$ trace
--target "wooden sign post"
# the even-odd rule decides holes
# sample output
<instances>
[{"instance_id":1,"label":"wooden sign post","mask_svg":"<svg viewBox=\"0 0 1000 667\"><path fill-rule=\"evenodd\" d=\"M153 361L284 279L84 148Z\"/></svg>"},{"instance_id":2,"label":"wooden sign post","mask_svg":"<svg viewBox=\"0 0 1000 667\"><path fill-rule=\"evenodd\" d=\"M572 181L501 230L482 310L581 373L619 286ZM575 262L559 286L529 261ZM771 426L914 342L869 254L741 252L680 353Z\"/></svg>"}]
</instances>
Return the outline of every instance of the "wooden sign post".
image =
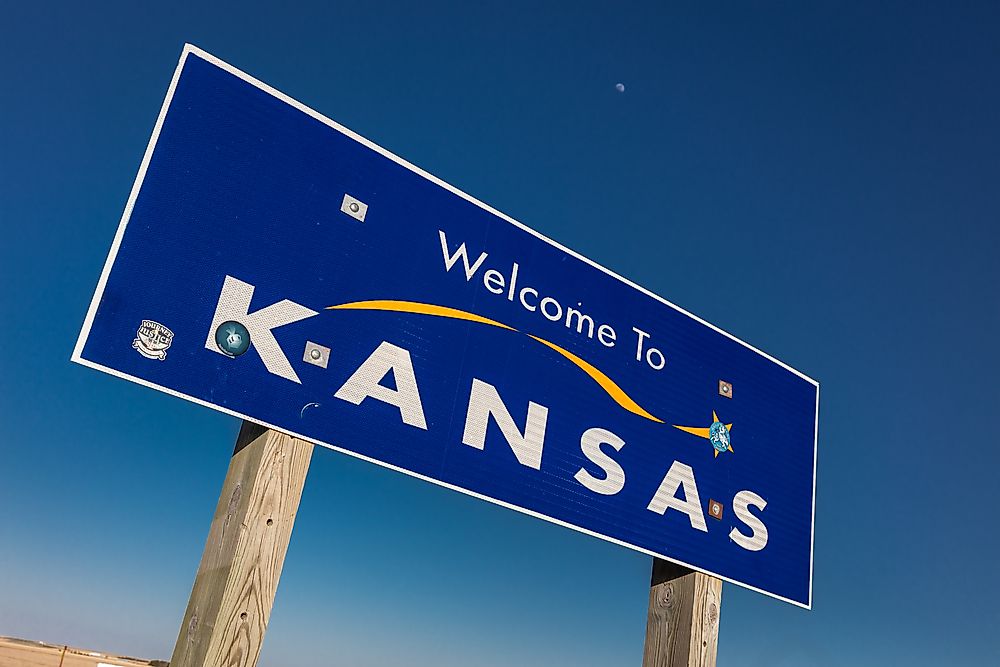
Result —
<instances>
[{"instance_id":1,"label":"wooden sign post","mask_svg":"<svg viewBox=\"0 0 1000 667\"><path fill-rule=\"evenodd\" d=\"M244 421L228 470L191 595L170 663L171 667L255 667L258 659L313 450L311 443Z\"/></svg>"},{"instance_id":2,"label":"wooden sign post","mask_svg":"<svg viewBox=\"0 0 1000 667\"><path fill-rule=\"evenodd\" d=\"M171 667L256 667L313 450L311 443L244 421L230 463L193 588L170 662ZM722 582L716 578L658 559L654 559L649 600L643 667L715 667L718 638Z\"/></svg>"},{"instance_id":3,"label":"wooden sign post","mask_svg":"<svg viewBox=\"0 0 1000 667\"><path fill-rule=\"evenodd\" d=\"M643 667L715 667L718 641L722 586L720 579L659 559L654 559L649 600Z\"/></svg>"}]
</instances>

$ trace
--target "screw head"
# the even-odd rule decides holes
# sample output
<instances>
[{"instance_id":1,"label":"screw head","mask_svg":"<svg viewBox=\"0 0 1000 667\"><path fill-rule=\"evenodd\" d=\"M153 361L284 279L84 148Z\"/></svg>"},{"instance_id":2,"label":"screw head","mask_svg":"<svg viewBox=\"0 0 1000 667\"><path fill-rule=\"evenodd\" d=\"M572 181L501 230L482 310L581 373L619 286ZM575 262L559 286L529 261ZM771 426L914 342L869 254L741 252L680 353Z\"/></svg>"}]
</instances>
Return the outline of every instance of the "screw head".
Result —
<instances>
[{"instance_id":1,"label":"screw head","mask_svg":"<svg viewBox=\"0 0 1000 667\"><path fill-rule=\"evenodd\" d=\"M302 355L302 359L305 363L325 369L326 369L330 358L331 352L330 348L311 341L306 341Z\"/></svg>"},{"instance_id":2,"label":"screw head","mask_svg":"<svg viewBox=\"0 0 1000 667\"><path fill-rule=\"evenodd\" d=\"M349 206L350 210L355 213L359 212L360 208L358 204L355 202L351 202Z\"/></svg>"},{"instance_id":3,"label":"screw head","mask_svg":"<svg viewBox=\"0 0 1000 667\"><path fill-rule=\"evenodd\" d=\"M721 503L717 501L710 499L709 504L709 514L713 519L721 520L723 515L723 507Z\"/></svg>"},{"instance_id":4,"label":"screw head","mask_svg":"<svg viewBox=\"0 0 1000 667\"><path fill-rule=\"evenodd\" d=\"M251 342L249 332L243 324L235 321L228 321L222 323L217 329L215 333L215 339L218 349L228 356L235 357L240 356L248 350Z\"/></svg>"}]
</instances>

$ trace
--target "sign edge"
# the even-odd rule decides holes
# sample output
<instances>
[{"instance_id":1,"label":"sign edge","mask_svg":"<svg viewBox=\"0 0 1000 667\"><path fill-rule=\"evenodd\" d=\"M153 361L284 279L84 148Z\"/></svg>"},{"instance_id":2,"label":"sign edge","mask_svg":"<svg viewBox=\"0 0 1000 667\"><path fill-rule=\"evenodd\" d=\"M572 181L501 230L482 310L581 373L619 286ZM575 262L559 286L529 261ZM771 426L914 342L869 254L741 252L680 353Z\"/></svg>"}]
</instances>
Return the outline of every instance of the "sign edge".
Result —
<instances>
[{"instance_id":1,"label":"sign edge","mask_svg":"<svg viewBox=\"0 0 1000 667\"><path fill-rule=\"evenodd\" d=\"M291 436L331 450L425 482L548 522L633 551L672 562L732 584L805 609L811 610L811 570L810 575L810 594L806 602L797 601L730 578L720 574L615 538L546 515L539 512L406 469L378 459L289 430L187 394L123 372L85 358L73 360L84 366L184 400Z\"/></svg>"}]
</instances>

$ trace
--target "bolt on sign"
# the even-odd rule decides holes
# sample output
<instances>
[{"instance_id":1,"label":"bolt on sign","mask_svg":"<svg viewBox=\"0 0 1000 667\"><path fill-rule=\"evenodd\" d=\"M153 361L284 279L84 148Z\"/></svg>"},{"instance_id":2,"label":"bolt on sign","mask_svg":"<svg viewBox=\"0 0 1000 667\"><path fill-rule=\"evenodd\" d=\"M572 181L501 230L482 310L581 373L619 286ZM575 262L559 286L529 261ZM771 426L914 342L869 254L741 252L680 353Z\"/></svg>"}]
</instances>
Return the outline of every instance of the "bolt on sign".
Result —
<instances>
[{"instance_id":1,"label":"bolt on sign","mask_svg":"<svg viewBox=\"0 0 1000 667\"><path fill-rule=\"evenodd\" d=\"M74 361L460 492L695 569L805 607L810 606L818 401L818 383L742 341L469 196L276 90L193 46L186 47L174 74L74 352Z\"/></svg>"}]
</instances>

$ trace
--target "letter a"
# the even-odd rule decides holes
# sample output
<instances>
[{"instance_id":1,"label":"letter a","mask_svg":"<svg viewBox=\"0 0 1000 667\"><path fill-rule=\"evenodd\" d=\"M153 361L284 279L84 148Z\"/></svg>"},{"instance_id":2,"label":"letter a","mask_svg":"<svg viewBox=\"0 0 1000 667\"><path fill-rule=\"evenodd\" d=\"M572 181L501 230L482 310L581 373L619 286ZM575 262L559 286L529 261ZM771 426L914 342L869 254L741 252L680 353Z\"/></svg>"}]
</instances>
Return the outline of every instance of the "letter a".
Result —
<instances>
[{"instance_id":1,"label":"letter a","mask_svg":"<svg viewBox=\"0 0 1000 667\"><path fill-rule=\"evenodd\" d=\"M707 533L707 526L701 506L692 468L678 461L674 461L646 509L662 515L670 507L688 515L692 527ZM676 497L677 489L683 485L685 500Z\"/></svg>"},{"instance_id":2,"label":"letter a","mask_svg":"<svg viewBox=\"0 0 1000 667\"><path fill-rule=\"evenodd\" d=\"M398 408L403 422L427 431L427 427L410 355L407 350L384 341L347 380L336 393L335 397L359 406L366 398L370 397ZM389 371L392 371L397 389L394 390L379 384Z\"/></svg>"}]
</instances>

